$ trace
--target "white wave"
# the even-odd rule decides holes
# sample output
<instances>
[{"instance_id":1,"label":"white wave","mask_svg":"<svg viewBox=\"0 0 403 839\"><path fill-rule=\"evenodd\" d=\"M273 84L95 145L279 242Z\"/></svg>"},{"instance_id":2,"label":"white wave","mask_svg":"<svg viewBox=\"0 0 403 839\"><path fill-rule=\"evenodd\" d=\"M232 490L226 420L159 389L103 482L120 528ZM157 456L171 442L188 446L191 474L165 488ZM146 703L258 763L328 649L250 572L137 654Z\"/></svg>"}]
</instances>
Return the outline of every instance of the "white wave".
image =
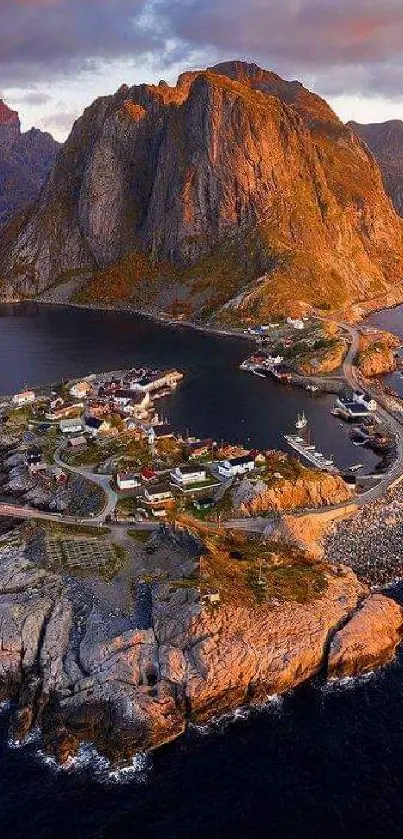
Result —
<instances>
[{"instance_id":1,"label":"white wave","mask_svg":"<svg viewBox=\"0 0 403 839\"><path fill-rule=\"evenodd\" d=\"M81 773L89 773L93 779L106 784L111 783L115 784L128 783L132 781L144 782L148 771L151 767L151 759L149 755L142 753L134 756L131 763L127 766L120 768L112 768L110 761L99 753L94 745L90 743L82 743L75 755L67 760L65 764L60 764L51 756L38 749L36 753L41 762L54 772Z\"/></svg>"},{"instance_id":2,"label":"white wave","mask_svg":"<svg viewBox=\"0 0 403 839\"><path fill-rule=\"evenodd\" d=\"M325 694L330 693L352 690L363 684L380 677L382 671L378 669L377 671L373 670L359 676L354 677L334 678L329 679L321 685L321 692Z\"/></svg>"},{"instance_id":3,"label":"white wave","mask_svg":"<svg viewBox=\"0 0 403 839\"><path fill-rule=\"evenodd\" d=\"M271 713L280 713L284 700L283 696L275 694L267 697L262 701L248 705L240 706L233 711L224 713L214 717L202 724L190 723L189 728L204 736L209 734L218 729L224 729L228 726L237 722L247 721L253 714Z\"/></svg>"},{"instance_id":4,"label":"white wave","mask_svg":"<svg viewBox=\"0 0 403 839\"><path fill-rule=\"evenodd\" d=\"M25 738L21 739L17 739L9 738L7 745L10 749L15 750L27 747L35 743L40 739L41 734L39 728L34 728Z\"/></svg>"}]
</instances>

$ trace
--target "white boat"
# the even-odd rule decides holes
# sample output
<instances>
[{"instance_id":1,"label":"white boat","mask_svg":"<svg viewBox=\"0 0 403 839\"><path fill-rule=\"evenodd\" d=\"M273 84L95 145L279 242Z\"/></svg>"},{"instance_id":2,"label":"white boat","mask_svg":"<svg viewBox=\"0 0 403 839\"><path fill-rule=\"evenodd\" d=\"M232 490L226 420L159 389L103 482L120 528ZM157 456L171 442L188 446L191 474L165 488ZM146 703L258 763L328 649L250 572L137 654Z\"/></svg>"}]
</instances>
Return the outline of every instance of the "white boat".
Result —
<instances>
[{"instance_id":1,"label":"white boat","mask_svg":"<svg viewBox=\"0 0 403 839\"><path fill-rule=\"evenodd\" d=\"M362 469L363 468L363 464L359 463L350 467L349 466L349 471L353 473L358 471Z\"/></svg>"},{"instance_id":2,"label":"white boat","mask_svg":"<svg viewBox=\"0 0 403 839\"><path fill-rule=\"evenodd\" d=\"M298 414L298 417L295 425L298 430L302 430L303 429L308 425L308 421L306 417L304 412L303 411L302 415Z\"/></svg>"},{"instance_id":3,"label":"white boat","mask_svg":"<svg viewBox=\"0 0 403 839\"><path fill-rule=\"evenodd\" d=\"M256 370L252 370L252 371L254 375L259 377L266 378L265 374L260 372Z\"/></svg>"}]
</instances>

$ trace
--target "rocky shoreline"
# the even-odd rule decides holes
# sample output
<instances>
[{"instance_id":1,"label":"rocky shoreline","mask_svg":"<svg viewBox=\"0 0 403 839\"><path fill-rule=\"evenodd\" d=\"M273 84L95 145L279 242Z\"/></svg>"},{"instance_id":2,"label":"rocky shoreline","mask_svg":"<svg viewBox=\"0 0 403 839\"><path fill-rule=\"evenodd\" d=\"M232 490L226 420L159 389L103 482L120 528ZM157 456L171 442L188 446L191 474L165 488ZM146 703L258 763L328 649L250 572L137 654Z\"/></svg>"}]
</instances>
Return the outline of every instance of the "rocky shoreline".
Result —
<instances>
[{"instance_id":1,"label":"rocky shoreline","mask_svg":"<svg viewBox=\"0 0 403 839\"><path fill-rule=\"evenodd\" d=\"M392 659L403 630L403 612L394 602L381 595L373 595L351 570L341 565L323 566L325 589L303 603L271 598L259 603L222 602L216 607L202 595L194 577L204 546L187 531L163 528L142 551L155 553L154 564L164 568L170 560L172 572L158 575L146 588L147 609L139 615L134 608L111 607L111 588L94 589L89 581L76 579L48 568L39 549L15 534L0 537L0 700L13 699L12 736L22 741L34 727L41 727L43 749L63 764L76 753L81 743L89 741L116 766L126 764L136 752L153 749L181 735L190 722L204 722L246 704L257 703L293 688L320 672L332 676L357 675ZM134 603L138 602L139 588L130 583Z\"/></svg>"}]
</instances>

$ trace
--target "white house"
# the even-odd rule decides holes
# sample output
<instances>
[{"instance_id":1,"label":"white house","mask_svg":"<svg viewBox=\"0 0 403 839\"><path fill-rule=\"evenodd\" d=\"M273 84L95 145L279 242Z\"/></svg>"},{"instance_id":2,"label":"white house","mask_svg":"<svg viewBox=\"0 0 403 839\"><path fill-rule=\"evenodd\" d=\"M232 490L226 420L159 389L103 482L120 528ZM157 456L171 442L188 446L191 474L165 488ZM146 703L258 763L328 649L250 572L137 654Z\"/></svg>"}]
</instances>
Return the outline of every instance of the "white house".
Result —
<instances>
[{"instance_id":1,"label":"white house","mask_svg":"<svg viewBox=\"0 0 403 839\"><path fill-rule=\"evenodd\" d=\"M218 467L218 471L219 475L226 478L230 478L239 475L243 475L255 469L255 461L253 457L249 455L245 455L240 457L234 458L219 462Z\"/></svg>"},{"instance_id":2,"label":"white house","mask_svg":"<svg viewBox=\"0 0 403 839\"><path fill-rule=\"evenodd\" d=\"M29 404L34 402L36 398L35 392L31 390L26 390L22 392L17 394L12 397L12 402L19 407Z\"/></svg>"},{"instance_id":3,"label":"white house","mask_svg":"<svg viewBox=\"0 0 403 839\"><path fill-rule=\"evenodd\" d=\"M87 397L91 391L92 387L90 383L86 381L81 381L76 383L70 388L69 393L73 398L82 399Z\"/></svg>"},{"instance_id":4,"label":"white house","mask_svg":"<svg viewBox=\"0 0 403 839\"><path fill-rule=\"evenodd\" d=\"M124 473L122 472L116 474L116 480L117 486L119 490L129 490L134 489L140 485L139 476L133 473L127 472Z\"/></svg>"},{"instance_id":5,"label":"white house","mask_svg":"<svg viewBox=\"0 0 403 839\"><path fill-rule=\"evenodd\" d=\"M188 487L196 483L206 481L206 469L196 463L194 464L178 467L173 471L171 473L171 478L173 482L181 487Z\"/></svg>"},{"instance_id":6,"label":"white house","mask_svg":"<svg viewBox=\"0 0 403 839\"><path fill-rule=\"evenodd\" d=\"M304 330L304 323L301 319L295 318L287 317L287 321L286 319L287 324L291 325L295 329L300 330Z\"/></svg>"},{"instance_id":7,"label":"white house","mask_svg":"<svg viewBox=\"0 0 403 839\"><path fill-rule=\"evenodd\" d=\"M171 490L166 485L162 484L155 484L146 487L145 492L145 496L147 500L152 503L159 503L159 502L171 500L173 497Z\"/></svg>"},{"instance_id":8,"label":"white house","mask_svg":"<svg viewBox=\"0 0 403 839\"><path fill-rule=\"evenodd\" d=\"M60 429L63 434L81 434L84 430L84 424L81 418L77 417L78 418L73 418L61 420L59 425Z\"/></svg>"}]
</instances>

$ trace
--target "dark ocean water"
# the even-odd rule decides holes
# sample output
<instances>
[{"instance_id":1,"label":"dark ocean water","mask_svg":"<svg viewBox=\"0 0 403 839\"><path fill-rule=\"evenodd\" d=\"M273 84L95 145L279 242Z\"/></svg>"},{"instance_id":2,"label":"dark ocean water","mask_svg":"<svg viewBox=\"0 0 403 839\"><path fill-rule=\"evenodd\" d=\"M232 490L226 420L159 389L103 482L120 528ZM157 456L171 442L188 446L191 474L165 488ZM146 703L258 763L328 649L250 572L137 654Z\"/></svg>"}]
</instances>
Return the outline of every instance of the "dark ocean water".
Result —
<instances>
[{"instance_id":1,"label":"dark ocean water","mask_svg":"<svg viewBox=\"0 0 403 839\"><path fill-rule=\"evenodd\" d=\"M0 839L220 839L361 839L403 837L403 653L396 663L365 679L328 686L319 680L267 705L263 710L241 713L201 731L195 730L149 757L139 759L130 773L116 777L87 749L73 770L60 772L40 759L35 742L18 749L7 746L7 712L0 716ZM293 424L297 410L305 409L312 423L314 440L341 460L355 461L346 433L329 414L329 399L314 400L238 371L238 366L248 348L242 340L224 340L183 330L175 331L122 315L38 308L30 305L16 308L4 307L0 313L0 391L11 392L26 382L37 384L93 370L133 364L176 365L188 373L185 383L165 407L175 426L234 439L250 436L252 445L278 445L282 435ZM396 586L393 595L403 602L403 590Z\"/></svg>"},{"instance_id":2,"label":"dark ocean water","mask_svg":"<svg viewBox=\"0 0 403 839\"><path fill-rule=\"evenodd\" d=\"M15 306L0 306L0 393L9 394L26 384L35 386L95 372L139 365L162 367L176 367L185 372L185 379L174 396L160 402L161 411L168 416L176 430L184 431L259 447L284 447L283 434L294 432L297 413L304 410L309 420L313 442L327 455L333 454L338 465L345 468L359 461L373 467L378 460L369 450L353 448L347 430L330 412L335 400L334 396L310 397L301 390L286 387L239 370L239 364L251 351L252 346L247 340L224 338L205 334L186 328L171 328L133 315L41 306L28 303Z\"/></svg>"}]
</instances>

